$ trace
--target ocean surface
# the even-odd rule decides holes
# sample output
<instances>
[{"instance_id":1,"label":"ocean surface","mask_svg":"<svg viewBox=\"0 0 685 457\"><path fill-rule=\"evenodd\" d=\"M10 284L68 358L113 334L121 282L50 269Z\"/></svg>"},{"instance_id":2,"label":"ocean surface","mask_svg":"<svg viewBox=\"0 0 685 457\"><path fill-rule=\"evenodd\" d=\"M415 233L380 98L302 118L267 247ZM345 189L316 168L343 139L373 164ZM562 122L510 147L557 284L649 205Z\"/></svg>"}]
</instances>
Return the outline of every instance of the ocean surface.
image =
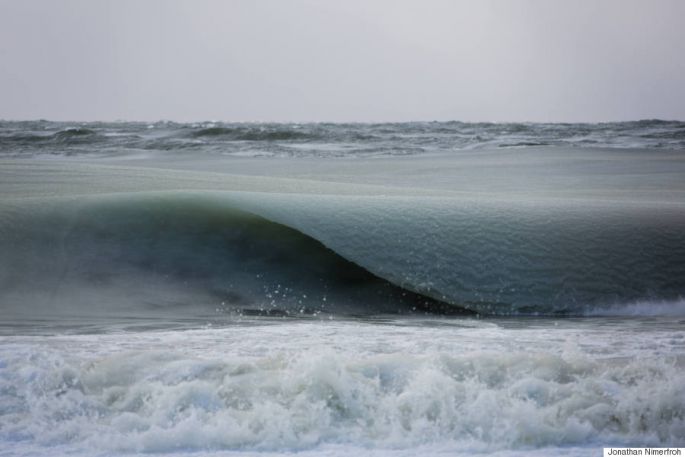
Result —
<instances>
[{"instance_id":1,"label":"ocean surface","mask_svg":"<svg viewBox=\"0 0 685 457\"><path fill-rule=\"evenodd\" d=\"M507 124L440 122L388 124L130 123L0 122L0 456L257 455L341 456L345 455L402 456L424 455L565 456L599 455L606 446L685 446L685 122L646 120L603 124Z\"/></svg>"}]
</instances>

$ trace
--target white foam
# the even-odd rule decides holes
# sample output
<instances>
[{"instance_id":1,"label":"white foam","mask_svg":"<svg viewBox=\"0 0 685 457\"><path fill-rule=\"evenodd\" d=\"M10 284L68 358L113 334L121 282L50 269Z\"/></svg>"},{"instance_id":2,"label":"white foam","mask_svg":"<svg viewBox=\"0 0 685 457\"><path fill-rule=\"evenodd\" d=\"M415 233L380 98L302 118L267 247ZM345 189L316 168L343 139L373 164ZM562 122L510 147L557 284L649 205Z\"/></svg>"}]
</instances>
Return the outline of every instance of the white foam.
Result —
<instances>
[{"instance_id":1,"label":"white foam","mask_svg":"<svg viewBox=\"0 0 685 457\"><path fill-rule=\"evenodd\" d=\"M423 322L380 325L357 323L296 323L255 327L251 325L200 331L60 337L17 337L0 341L0 442L9 443L18 455L31 449L39 453L62 449L71 454L153 452L170 453L232 451L288 452L297 451L334 455L361 449L373 450L376 455L400 455L423 448L440 452L521 454L530 449L576 449L581 454L605 444L677 445L685 434L685 374L678 358L684 354L683 332L663 325L663 329L644 334L637 328L626 327L623 335L595 320L586 326L534 322L513 328L488 324L472 326L439 325ZM617 346L607 358L607 345Z\"/></svg>"},{"instance_id":2,"label":"white foam","mask_svg":"<svg viewBox=\"0 0 685 457\"><path fill-rule=\"evenodd\" d=\"M663 300L647 301L641 301L633 303L614 305L616 306L601 307L588 310L586 315L591 316L658 316L685 317L685 299L681 298L677 300L667 301Z\"/></svg>"}]
</instances>

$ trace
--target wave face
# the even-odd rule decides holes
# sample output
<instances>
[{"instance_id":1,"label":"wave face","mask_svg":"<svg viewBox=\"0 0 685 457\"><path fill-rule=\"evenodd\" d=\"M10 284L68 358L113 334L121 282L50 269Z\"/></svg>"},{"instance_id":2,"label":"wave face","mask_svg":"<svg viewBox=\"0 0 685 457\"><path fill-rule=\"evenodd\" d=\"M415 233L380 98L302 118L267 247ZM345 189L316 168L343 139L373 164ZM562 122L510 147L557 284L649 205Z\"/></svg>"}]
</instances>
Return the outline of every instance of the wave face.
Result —
<instances>
[{"instance_id":1,"label":"wave face","mask_svg":"<svg viewBox=\"0 0 685 457\"><path fill-rule=\"evenodd\" d=\"M170 196L105 197L73 204L57 204L48 209L36 210L27 215L14 215L12 229L3 230L6 236L1 244L3 259L0 268L0 295L7 318L12 314L40 315L170 317L216 317L216 313L235 312L243 314L292 315L328 313L345 314L395 313L415 310L446 309L447 305L396 286L338 255L315 240L293 229L243 211L220 199L189 194Z\"/></svg>"},{"instance_id":2,"label":"wave face","mask_svg":"<svg viewBox=\"0 0 685 457\"><path fill-rule=\"evenodd\" d=\"M372 124L293 124L227 123L213 122L194 124L163 122L150 124L130 122L106 123L65 123L45 121L0 122L0 156L50 155L124 155L159 152L188 152L243 156L316 157L341 156L392 156L491 148L554 147L680 149L685 148L685 123L677 121L643 120L632 122L585 124L427 122Z\"/></svg>"},{"instance_id":3,"label":"wave face","mask_svg":"<svg viewBox=\"0 0 685 457\"><path fill-rule=\"evenodd\" d=\"M396 198L338 198L333 205L324 197L300 198L296 207L290 209L286 198L275 196L253 204L263 215L299 229L378 275L406 288L461 307L488 314L583 314L597 307L628 303L646 299L676 300L685 294L685 240L682 228L685 224L685 215L680 208L659 207L651 208L582 203L459 200Z\"/></svg>"},{"instance_id":4,"label":"wave face","mask_svg":"<svg viewBox=\"0 0 685 457\"><path fill-rule=\"evenodd\" d=\"M309 196L295 194L227 192L174 192L126 194L94 197L23 204L4 218L0 279L4 307L22 313L29 301L33 310L105 310L141 307L149 312L197 313L228 309L252 312L280 312L383 313L414 309L464 309L487 314L586 314L598 309L648 300L674 301L685 294L685 217L682 210L665 207L657 208L555 204L444 200L440 198Z\"/></svg>"}]
</instances>

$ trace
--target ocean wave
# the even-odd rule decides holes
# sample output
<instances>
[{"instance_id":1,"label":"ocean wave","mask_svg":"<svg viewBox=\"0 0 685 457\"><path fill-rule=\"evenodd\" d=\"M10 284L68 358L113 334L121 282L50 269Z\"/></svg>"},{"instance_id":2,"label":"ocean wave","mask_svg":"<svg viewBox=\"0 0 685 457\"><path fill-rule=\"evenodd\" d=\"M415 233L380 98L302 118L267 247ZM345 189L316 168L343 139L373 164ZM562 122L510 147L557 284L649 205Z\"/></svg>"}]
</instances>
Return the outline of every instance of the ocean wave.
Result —
<instances>
[{"instance_id":1,"label":"ocean wave","mask_svg":"<svg viewBox=\"0 0 685 457\"><path fill-rule=\"evenodd\" d=\"M191 137L209 137L213 138L218 137L238 141L277 141L300 140L312 140L317 138L316 134L302 132L297 130L272 128L261 128L257 127L253 128L237 127L209 127L191 131Z\"/></svg>"},{"instance_id":2,"label":"ocean wave","mask_svg":"<svg viewBox=\"0 0 685 457\"><path fill-rule=\"evenodd\" d=\"M70 128L56 132L52 136L53 142L60 147L67 147L72 146L81 147L85 146L91 148L100 143L107 142L108 139L102 134L93 129L80 127L82 128ZM67 154L74 153L73 149L67 151Z\"/></svg>"},{"instance_id":3,"label":"ocean wave","mask_svg":"<svg viewBox=\"0 0 685 457\"><path fill-rule=\"evenodd\" d=\"M547 146L551 144L549 143L541 142L523 141L522 142L506 143L502 143L498 144L498 147L502 148L513 147L524 147Z\"/></svg>"},{"instance_id":4,"label":"ocean wave","mask_svg":"<svg viewBox=\"0 0 685 457\"><path fill-rule=\"evenodd\" d=\"M685 245L682 238L682 214L679 210L657 209L584 205L540 206L540 202L510 204L496 201L356 197L234 192L174 192L81 198L67 203L48 200L49 206L22 206L4 220L0 279L5 307L23 312L27 302L50 309L84 307L106 313L107 307L136 309L134 313L212 313L218 308L244 309L248 312L365 313L399 312L414 308L445 311L455 307L486 314L515 315L579 315L617 303L633 303L653 297L667 302L685 294Z\"/></svg>"},{"instance_id":5,"label":"ocean wave","mask_svg":"<svg viewBox=\"0 0 685 457\"><path fill-rule=\"evenodd\" d=\"M61 315L168 317L216 316L225 313L272 316L293 316L328 314L364 314L422 312L457 313L458 309L434 299L397 286L373 274L298 231L241 210L235 205L200 196L181 195L172 197L103 198L93 203L62 206L58 213L33 214L16 225L21 227L21 234L15 233L2 244L3 258L0 264L0 294L7 319L14 309L17 313Z\"/></svg>"},{"instance_id":6,"label":"ocean wave","mask_svg":"<svg viewBox=\"0 0 685 457\"><path fill-rule=\"evenodd\" d=\"M87 128L67 128L69 129L62 130L54 134L54 137L58 139L65 139L85 136L96 135L97 133L95 130Z\"/></svg>"},{"instance_id":7,"label":"ocean wave","mask_svg":"<svg viewBox=\"0 0 685 457\"><path fill-rule=\"evenodd\" d=\"M48 148L50 154L67 152L67 154L74 151L64 149L73 146L96 145L108 140L95 129L85 128L66 128L55 132L34 131L24 132L13 132L4 135L0 134L0 147L6 150L5 154L12 155L19 153L25 153L27 149L33 152L38 152L44 148Z\"/></svg>"}]
</instances>

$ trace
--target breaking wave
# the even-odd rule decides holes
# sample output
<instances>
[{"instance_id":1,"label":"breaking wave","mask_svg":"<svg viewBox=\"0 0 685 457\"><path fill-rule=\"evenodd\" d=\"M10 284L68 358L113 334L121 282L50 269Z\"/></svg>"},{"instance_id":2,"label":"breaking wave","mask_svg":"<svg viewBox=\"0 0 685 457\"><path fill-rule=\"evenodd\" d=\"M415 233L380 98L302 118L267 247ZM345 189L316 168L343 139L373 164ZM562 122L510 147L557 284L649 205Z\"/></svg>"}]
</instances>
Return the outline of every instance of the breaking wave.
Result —
<instances>
[{"instance_id":1,"label":"breaking wave","mask_svg":"<svg viewBox=\"0 0 685 457\"><path fill-rule=\"evenodd\" d=\"M327 313L346 314L365 314L419 311L457 312L454 308L432 298L398 287L344 258L315 240L293 229L211 199L184 195L172 197L103 198L86 205L58 205L59 212L47 211L14 221L19 230L6 229L0 273L0 294L5 312L56 314L66 312L81 316L92 314L125 316L127 311L138 316L205 316L217 311L278 316Z\"/></svg>"},{"instance_id":2,"label":"breaking wave","mask_svg":"<svg viewBox=\"0 0 685 457\"><path fill-rule=\"evenodd\" d=\"M121 313L127 308L139 313L188 314L236 309L256 313L388 313L419 309L443 312L464 309L485 314L584 315L603 310L633 313L624 304L652 301L673 303L685 294L685 251L681 211L657 208L658 221L650 209L581 206L541 207L539 203L510 205L500 202L444 202L440 199L350 197L234 192L174 192L81 198L75 201L48 200L4 211L0 288L5 308L19 313L56 312L63 310Z\"/></svg>"}]
</instances>

